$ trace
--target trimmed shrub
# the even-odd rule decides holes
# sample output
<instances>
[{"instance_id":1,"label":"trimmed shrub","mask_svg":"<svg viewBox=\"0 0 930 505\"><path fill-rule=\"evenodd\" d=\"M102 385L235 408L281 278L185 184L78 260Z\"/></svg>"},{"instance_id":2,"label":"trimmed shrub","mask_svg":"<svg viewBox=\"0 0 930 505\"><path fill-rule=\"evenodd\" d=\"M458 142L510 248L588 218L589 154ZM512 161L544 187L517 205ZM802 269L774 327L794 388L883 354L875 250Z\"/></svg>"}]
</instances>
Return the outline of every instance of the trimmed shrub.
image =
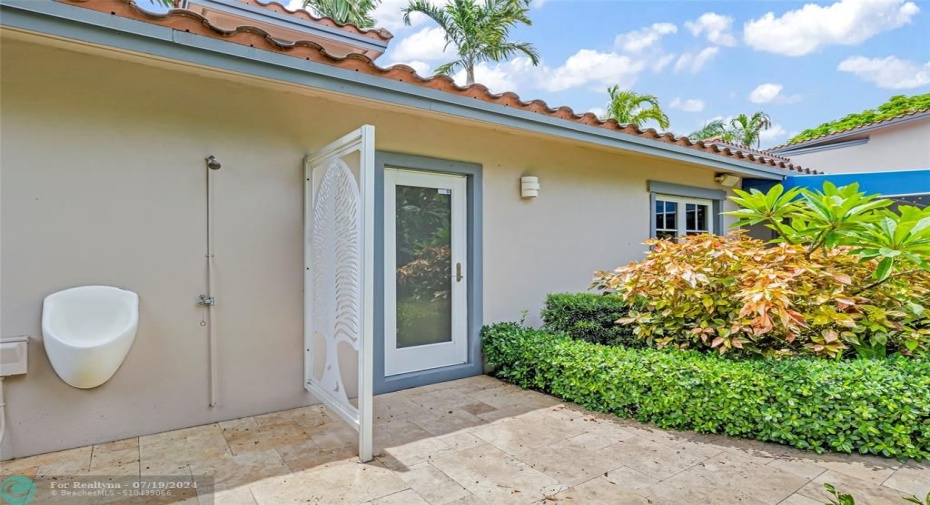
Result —
<instances>
[{"instance_id":1,"label":"trimmed shrub","mask_svg":"<svg viewBox=\"0 0 930 505\"><path fill-rule=\"evenodd\" d=\"M548 295L541 313L545 329L555 333L565 333L573 338L599 344L641 347L645 346L645 341L635 336L632 327L618 324L619 319L627 316L628 309L620 296L601 295L590 293L557 293Z\"/></svg>"},{"instance_id":2,"label":"trimmed shrub","mask_svg":"<svg viewBox=\"0 0 930 505\"><path fill-rule=\"evenodd\" d=\"M807 450L869 453L891 457L924 459L930 456L930 361L895 357L879 360L839 361L807 358L736 360L723 356L680 350L631 349L593 344L507 322L482 329L484 351L488 364L496 370L496 376L520 386L547 392L590 409L652 423L662 428L722 434L785 444Z\"/></svg>"}]
</instances>

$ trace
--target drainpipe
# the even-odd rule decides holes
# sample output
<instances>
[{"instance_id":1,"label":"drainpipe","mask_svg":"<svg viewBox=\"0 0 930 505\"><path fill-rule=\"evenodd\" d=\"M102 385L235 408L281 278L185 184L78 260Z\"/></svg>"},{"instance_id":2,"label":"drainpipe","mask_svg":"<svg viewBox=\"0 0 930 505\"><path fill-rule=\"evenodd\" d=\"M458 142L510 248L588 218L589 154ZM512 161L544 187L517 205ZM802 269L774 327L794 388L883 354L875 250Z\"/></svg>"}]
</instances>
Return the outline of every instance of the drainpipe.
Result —
<instances>
[{"instance_id":1,"label":"drainpipe","mask_svg":"<svg viewBox=\"0 0 930 505\"><path fill-rule=\"evenodd\" d=\"M214 330L214 323L215 319L213 308L215 301L213 294L214 290L214 276L213 211L212 176L213 172L220 169L222 164L212 155L206 158L206 257L206 277L207 293L200 295L198 303L203 306L207 313L206 321L200 324L206 324L208 341L209 379L209 406L214 407L218 404L217 383L217 353L216 334Z\"/></svg>"}]
</instances>

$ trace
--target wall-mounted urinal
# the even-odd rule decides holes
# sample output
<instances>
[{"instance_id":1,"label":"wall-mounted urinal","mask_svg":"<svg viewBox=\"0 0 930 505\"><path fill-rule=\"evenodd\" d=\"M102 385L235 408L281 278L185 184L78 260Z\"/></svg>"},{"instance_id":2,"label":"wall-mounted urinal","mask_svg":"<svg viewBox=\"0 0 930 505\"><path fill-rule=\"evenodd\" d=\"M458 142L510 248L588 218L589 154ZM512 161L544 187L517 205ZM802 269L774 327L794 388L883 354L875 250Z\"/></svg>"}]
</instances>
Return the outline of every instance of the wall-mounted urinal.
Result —
<instances>
[{"instance_id":1,"label":"wall-mounted urinal","mask_svg":"<svg viewBox=\"0 0 930 505\"><path fill-rule=\"evenodd\" d=\"M76 388L93 388L101 385L111 378L122 364L134 341L138 326L138 295L130 291L108 286L82 286L61 291L47 296L43 303L42 328L45 349L53 368L62 380Z\"/></svg>"}]
</instances>

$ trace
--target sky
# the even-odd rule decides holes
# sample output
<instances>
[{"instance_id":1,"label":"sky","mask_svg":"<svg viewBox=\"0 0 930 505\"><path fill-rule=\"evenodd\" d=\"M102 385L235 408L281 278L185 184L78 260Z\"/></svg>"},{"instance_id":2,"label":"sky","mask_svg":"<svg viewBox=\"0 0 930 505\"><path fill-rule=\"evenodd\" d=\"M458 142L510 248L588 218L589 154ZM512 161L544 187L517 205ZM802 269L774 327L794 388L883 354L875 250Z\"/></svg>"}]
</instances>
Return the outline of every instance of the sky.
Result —
<instances>
[{"instance_id":1,"label":"sky","mask_svg":"<svg viewBox=\"0 0 930 505\"><path fill-rule=\"evenodd\" d=\"M533 0L530 16L534 25L515 27L511 40L534 43L543 60L534 68L526 58L478 66L475 79L495 92L516 91L524 100L543 99L552 107L566 105L578 112L604 113L608 99L606 88L613 85L657 96L671 121L670 131L683 136L701 127L707 121L762 110L771 116L774 126L762 135L762 147L779 144L806 128L879 105L893 95L930 93L930 1L880 0L787 1ZM401 11L408 0L384 0L375 13L378 24L395 34L387 52L376 61L381 67L404 62L425 76L441 64L455 59L453 47L446 47L441 30L429 19L415 15L410 26L403 25ZM290 8L300 8L302 0L288 0ZM465 75L460 71L455 80L463 84Z\"/></svg>"}]
</instances>

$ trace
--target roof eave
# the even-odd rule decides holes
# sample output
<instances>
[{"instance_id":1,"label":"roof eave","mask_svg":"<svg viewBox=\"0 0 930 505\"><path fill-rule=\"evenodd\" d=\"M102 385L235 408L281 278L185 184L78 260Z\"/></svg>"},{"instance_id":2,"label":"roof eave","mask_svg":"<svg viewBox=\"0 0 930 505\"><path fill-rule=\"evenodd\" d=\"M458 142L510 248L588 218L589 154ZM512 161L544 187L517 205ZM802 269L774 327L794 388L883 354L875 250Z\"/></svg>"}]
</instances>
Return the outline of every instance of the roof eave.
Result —
<instances>
[{"instance_id":1,"label":"roof eave","mask_svg":"<svg viewBox=\"0 0 930 505\"><path fill-rule=\"evenodd\" d=\"M335 93L361 97L402 106L545 134L582 142L701 165L707 168L755 178L782 180L790 173L785 170L696 150L666 142L662 142L523 110L512 108L341 68L179 31L167 27L111 15L58 2L36 2L29 0L0 0L0 24L5 27L166 59L325 90Z\"/></svg>"},{"instance_id":2,"label":"roof eave","mask_svg":"<svg viewBox=\"0 0 930 505\"><path fill-rule=\"evenodd\" d=\"M926 110L901 117L882 121L869 125L854 128L840 132L825 135L804 141L777 147L768 150L774 154L789 154L799 150L815 147L853 136L872 132L896 125L921 119L930 118L930 110Z\"/></svg>"}]
</instances>

